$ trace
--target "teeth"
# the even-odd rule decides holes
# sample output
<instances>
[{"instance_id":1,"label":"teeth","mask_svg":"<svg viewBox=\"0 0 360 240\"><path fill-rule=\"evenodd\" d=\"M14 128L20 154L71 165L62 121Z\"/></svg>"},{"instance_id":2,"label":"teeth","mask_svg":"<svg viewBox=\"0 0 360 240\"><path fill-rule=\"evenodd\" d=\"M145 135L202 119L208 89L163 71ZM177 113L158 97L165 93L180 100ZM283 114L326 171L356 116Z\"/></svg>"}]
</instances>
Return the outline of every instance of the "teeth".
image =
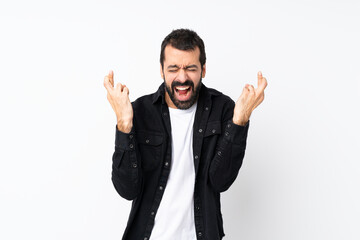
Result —
<instances>
[{"instance_id":1,"label":"teeth","mask_svg":"<svg viewBox=\"0 0 360 240\"><path fill-rule=\"evenodd\" d=\"M186 90L190 88L189 86L185 87L176 87L177 90L182 90L180 91L185 90Z\"/></svg>"}]
</instances>

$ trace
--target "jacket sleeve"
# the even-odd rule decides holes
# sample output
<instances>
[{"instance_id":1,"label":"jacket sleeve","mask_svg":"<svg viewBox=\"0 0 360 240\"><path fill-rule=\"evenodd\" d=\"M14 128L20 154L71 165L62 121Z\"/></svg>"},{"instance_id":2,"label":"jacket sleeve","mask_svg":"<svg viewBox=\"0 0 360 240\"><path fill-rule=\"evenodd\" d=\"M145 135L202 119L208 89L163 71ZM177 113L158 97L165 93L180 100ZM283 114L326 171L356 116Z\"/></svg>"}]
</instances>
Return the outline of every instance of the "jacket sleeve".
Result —
<instances>
[{"instance_id":1,"label":"jacket sleeve","mask_svg":"<svg viewBox=\"0 0 360 240\"><path fill-rule=\"evenodd\" d=\"M134 127L129 134L119 131L116 126L115 150L112 159L112 181L115 188L119 195L124 198L128 200L132 200L136 198L139 194L141 189L142 179L142 175L139 158L137 152L137 148L134 133Z\"/></svg>"},{"instance_id":2,"label":"jacket sleeve","mask_svg":"<svg viewBox=\"0 0 360 240\"><path fill-rule=\"evenodd\" d=\"M218 141L215 152L214 156L210 165L209 172L210 183L215 191L220 192L226 191L232 184L235 180L241 167L245 152L247 135L249 126L249 122L244 126L237 125L232 122L233 109L228 109L225 119L222 125L222 132ZM230 106L234 106L231 103Z\"/></svg>"}]
</instances>

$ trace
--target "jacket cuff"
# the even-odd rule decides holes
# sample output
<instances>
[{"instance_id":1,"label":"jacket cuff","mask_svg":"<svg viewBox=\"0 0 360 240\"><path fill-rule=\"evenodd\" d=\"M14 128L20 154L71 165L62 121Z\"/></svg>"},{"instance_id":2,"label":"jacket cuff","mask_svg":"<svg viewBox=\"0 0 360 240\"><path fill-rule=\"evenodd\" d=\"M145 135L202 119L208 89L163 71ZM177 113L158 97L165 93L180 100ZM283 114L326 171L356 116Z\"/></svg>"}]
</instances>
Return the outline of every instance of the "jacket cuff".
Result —
<instances>
[{"instance_id":1,"label":"jacket cuff","mask_svg":"<svg viewBox=\"0 0 360 240\"><path fill-rule=\"evenodd\" d=\"M116 126L116 130L115 143L115 147L121 150L131 151L135 149L135 143L134 138L135 140L134 132L134 128L131 129L130 133L125 133L118 130L117 125Z\"/></svg>"},{"instance_id":2,"label":"jacket cuff","mask_svg":"<svg viewBox=\"0 0 360 240\"><path fill-rule=\"evenodd\" d=\"M241 145L242 144L246 144L246 142L249 126L249 121L247 122L245 126L238 125L232 122L232 120L229 120L225 128L225 137L229 142Z\"/></svg>"}]
</instances>

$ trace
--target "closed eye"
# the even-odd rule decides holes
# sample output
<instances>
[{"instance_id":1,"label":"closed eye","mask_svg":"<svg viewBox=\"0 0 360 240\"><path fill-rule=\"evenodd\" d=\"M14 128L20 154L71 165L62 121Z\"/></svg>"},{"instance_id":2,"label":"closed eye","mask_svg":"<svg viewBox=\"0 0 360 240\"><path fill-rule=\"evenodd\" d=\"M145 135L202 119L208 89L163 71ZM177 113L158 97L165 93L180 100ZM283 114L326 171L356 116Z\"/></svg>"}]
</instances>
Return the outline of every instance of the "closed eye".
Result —
<instances>
[{"instance_id":1,"label":"closed eye","mask_svg":"<svg viewBox=\"0 0 360 240\"><path fill-rule=\"evenodd\" d=\"M197 65L190 65L186 67L186 71L187 70L192 72L197 71L198 68Z\"/></svg>"}]
</instances>

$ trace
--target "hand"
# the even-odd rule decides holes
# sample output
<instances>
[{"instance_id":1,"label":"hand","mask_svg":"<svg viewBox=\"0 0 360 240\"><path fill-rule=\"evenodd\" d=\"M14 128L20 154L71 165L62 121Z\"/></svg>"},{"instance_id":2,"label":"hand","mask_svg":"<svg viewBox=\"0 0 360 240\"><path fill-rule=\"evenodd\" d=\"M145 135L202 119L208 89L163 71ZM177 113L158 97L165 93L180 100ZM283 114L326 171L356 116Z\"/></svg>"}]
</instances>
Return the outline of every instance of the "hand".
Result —
<instances>
[{"instance_id":1,"label":"hand","mask_svg":"<svg viewBox=\"0 0 360 240\"><path fill-rule=\"evenodd\" d=\"M266 78L263 77L261 72L259 70L258 75L258 87L255 89L252 85L246 84L244 88L242 93L237 101L234 109L233 122L238 125L245 125L248 121L252 112L264 99L264 90L267 86L267 82Z\"/></svg>"},{"instance_id":2,"label":"hand","mask_svg":"<svg viewBox=\"0 0 360 240\"><path fill-rule=\"evenodd\" d=\"M113 71L110 71L108 75L105 76L104 81L104 86L107 91L107 98L111 105L116 115L117 119L117 126L118 130L128 134L131 130L133 125L133 109L129 97L129 90L126 86L121 84L122 83L118 83L114 89Z\"/></svg>"}]
</instances>

